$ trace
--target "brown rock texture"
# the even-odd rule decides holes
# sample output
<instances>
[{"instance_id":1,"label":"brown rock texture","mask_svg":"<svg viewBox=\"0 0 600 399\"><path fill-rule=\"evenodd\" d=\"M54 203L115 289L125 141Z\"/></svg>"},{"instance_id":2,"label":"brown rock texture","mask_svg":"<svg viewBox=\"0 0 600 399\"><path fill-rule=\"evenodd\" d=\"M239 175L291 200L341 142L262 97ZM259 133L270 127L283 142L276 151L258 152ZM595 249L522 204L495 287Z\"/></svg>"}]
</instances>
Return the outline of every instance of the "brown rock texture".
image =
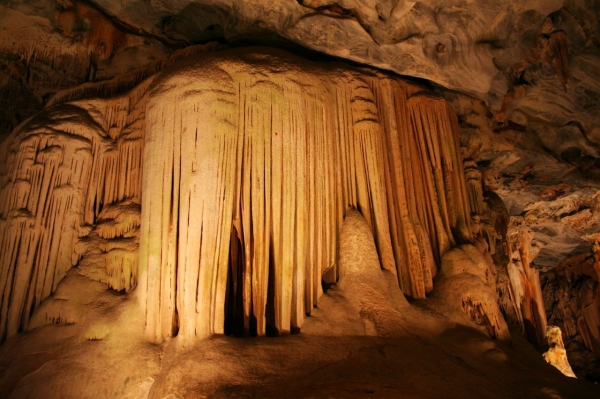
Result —
<instances>
[{"instance_id":1,"label":"brown rock texture","mask_svg":"<svg viewBox=\"0 0 600 399\"><path fill-rule=\"evenodd\" d=\"M569 259L562 265L544 274L544 295L549 317L549 322L559 327L563 334L566 348L573 363L576 372L584 378L593 379L597 378L597 372L600 343L600 321L598 317L600 306L600 294L597 269L592 254L575 256Z\"/></svg>"},{"instance_id":2,"label":"brown rock texture","mask_svg":"<svg viewBox=\"0 0 600 399\"><path fill-rule=\"evenodd\" d=\"M453 364L451 352L478 370L502 370L502 383L520 381L500 364L535 364L543 377L519 394L457 367L461 380L471 379L479 398L493 391L502 397L577 396L564 387L581 387L580 380L600 382L600 120L600 6L591 0L459 1L284 0L280 2L215 0L116 1L112 0L12 1L0 4L0 344L0 390L18 397L61 396L84 397L89 393L67 381L77 368L106 376L105 396L162 397L186 392L185 396L260 396L259 385L277 397L278 387L259 384L288 356L340 373L326 361L385 364L395 370L403 365L381 359L417 348L431 361L434 352L444 366ZM264 365L265 355L227 340L210 343L212 335L277 336L292 334L297 346L284 344ZM77 349L83 340L99 344L89 354L126 354L136 372L92 360ZM259 357L242 365L226 364L218 375L211 372L212 360L191 358L205 344L207 356L231 362L227 350ZM566 355L579 381L553 385L539 382L557 372L544 363L541 353L549 348L546 357L565 371ZM399 390L380 391L386 372L371 364L378 377L347 396L376 393L397 398ZM281 366L287 388L315 396L293 378L308 379ZM319 391L322 396L344 396L341 381ZM183 384L180 372L192 363L202 372ZM406 388L405 394L432 396L430 387ZM455 390L435 376L448 393L465 398L470 390ZM476 346L460 345L444 337L466 337ZM76 363L57 357L63 344ZM142 347L148 338L164 349ZM519 343L521 334L540 352ZM119 379L131 376L134 388ZM364 66L342 64L342 58ZM338 354L322 354L334 346ZM226 380L243 388L224 386Z\"/></svg>"},{"instance_id":3,"label":"brown rock texture","mask_svg":"<svg viewBox=\"0 0 600 399\"><path fill-rule=\"evenodd\" d=\"M0 324L3 339L27 327L30 315L39 304L57 289L58 284L72 266L79 264L79 272L107 284L117 290L130 290L137 282L137 251L140 221L141 175L143 139L143 122L140 118L140 97L131 99L127 97L104 101L87 100L80 103L61 104L33 118L4 143L3 150L8 159L0 176L3 188L0 192L2 207L0 224L2 252L0 261L3 293Z\"/></svg>"}]
</instances>

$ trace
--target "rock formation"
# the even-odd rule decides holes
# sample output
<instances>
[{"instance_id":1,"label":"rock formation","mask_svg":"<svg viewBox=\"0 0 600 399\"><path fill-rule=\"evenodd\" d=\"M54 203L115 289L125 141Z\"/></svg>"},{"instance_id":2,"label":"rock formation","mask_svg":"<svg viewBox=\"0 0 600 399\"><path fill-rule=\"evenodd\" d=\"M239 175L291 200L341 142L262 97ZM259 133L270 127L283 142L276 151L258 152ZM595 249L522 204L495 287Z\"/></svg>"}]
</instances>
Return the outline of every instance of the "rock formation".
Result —
<instances>
[{"instance_id":1,"label":"rock formation","mask_svg":"<svg viewBox=\"0 0 600 399\"><path fill-rule=\"evenodd\" d=\"M479 2L314 0L270 2L195 1L143 2L86 1L26 2L15 0L0 6L0 257L0 360L0 388L17 396L87 395L53 375L65 365L49 347L65 347L90 374L99 371L76 351L83 339L128 356L137 372L125 372L138 388L106 391L106 396L164 396L178 392L176 374L162 372L134 353L157 357L158 349L138 346L148 340L161 344L161 368L176 360L167 352L211 347L209 335L280 336L303 332L295 337L282 337L282 358L302 350L325 360L319 336L360 337L364 345L432 345L448 353L458 347L447 337L487 337L469 353L495 363L528 364L530 347L518 341L522 334L539 353L530 355L542 374L556 372L544 363L541 354L565 371L566 353L578 379L600 382L600 165L599 6L587 0ZM206 387L240 379L221 376L198 392L219 396ZM42 390L35 374L55 382L56 392ZM545 385L543 395L561 395L564 387ZM247 350L244 344L227 344L225 349ZM348 65L333 57L360 62L364 66ZM516 381L506 369L503 381ZM468 358L463 345L456 356Z\"/></svg>"},{"instance_id":2,"label":"rock formation","mask_svg":"<svg viewBox=\"0 0 600 399\"><path fill-rule=\"evenodd\" d=\"M415 86L382 74L307 64L287 54L239 51L187 59L146 81L124 96L103 100L53 101L53 106L17 130L6 146L11 158L3 183L5 243L4 280L3 333L6 337L27 326L30 313L52 292L71 266L78 264L78 272L118 290L131 290L139 278L147 303L147 328L154 341L179 334L187 337L223 333L228 276L240 275L240 282L229 295L242 297L243 331L263 336L268 326L277 334L299 329L321 294L321 276L336 265L339 227L347 206L359 208L374 231L382 266L396 274L404 294L421 299L431 290L441 256L459 240L469 240L468 202L458 153L456 121L444 101ZM141 224L140 260L142 267L138 272L137 240ZM236 259L228 259L232 246L241 248Z\"/></svg>"},{"instance_id":3,"label":"rock formation","mask_svg":"<svg viewBox=\"0 0 600 399\"><path fill-rule=\"evenodd\" d=\"M544 344L547 320L541 288L539 274L537 270L532 267L531 263L536 254L532 254L531 232L525 230L520 230L513 234L509 243L509 250L511 261L507 266L514 300L516 305L516 312L526 336L540 347Z\"/></svg>"},{"instance_id":4,"label":"rock formation","mask_svg":"<svg viewBox=\"0 0 600 399\"><path fill-rule=\"evenodd\" d=\"M340 276L338 285L341 290L354 293L348 299L352 306L355 313L359 315L364 335L390 337L401 335L405 332L406 326L403 319L410 306L400 291L394 287L395 280L393 274L382 271L372 231L366 221L359 212L349 208L340 229L339 238L339 262Z\"/></svg>"},{"instance_id":5,"label":"rock formation","mask_svg":"<svg viewBox=\"0 0 600 399\"><path fill-rule=\"evenodd\" d=\"M392 1L374 2L353 0L321 1L241 2L237 1L201 2L186 0L152 3L139 0L125 4L111 0L85 1L62 0L37 4L14 0L0 9L5 39L0 42L0 51L7 56L3 62L1 88L4 98L19 98L19 104L7 100L1 128L10 129L40 109L55 92L81 83L106 79L149 64L168 55L178 48L217 39L229 43L253 41L276 46L300 45L322 53L371 65L405 75L427 79L448 88L477 97L499 108L508 96L515 97L514 80L531 81L530 67L545 63L558 78L559 86L582 79L596 61L584 48L596 42L598 13L592 2L581 0L557 1L540 0L493 2ZM568 59L575 53L583 53L582 64ZM544 85L541 90L554 93L557 88ZM527 101L527 108L542 108Z\"/></svg>"},{"instance_id":6,"label":"rock formation","mask_svg":"<svg viewBox=\"0 0 600 399\"><path fill-rule=\"evenodd\" d=\"M404 294L421 299L432 288L438 260L457 240L469 238L464 182L457 153L456 125L445 102L397 79L300 63L283 54L252 54L233 57L224 52L218 59L188 60L184 67L165 71L155 80L149 93L146 118L144 197L142 208L141 263L147 264L148 326L155 339L170 336L175 331L184 336L203 336L223 332L223 309L229 267L239 268L244 309L244 329L263 336L268 324L277 334L299 329L321 294L321 275L336 264L339 227L347 206L358 208L373 229L383 268L396 274ZM242 262L228 262L232 226L240 246ZM199 82L191 76L210 76L212 81ZM160 224L151 220L162 214Z\"/></svg>"},{"instance_id":7,"label":"rock formation","mask_svg":"<svg viewBox=\"0 0 600 399\"><path fill-rule=\"evenodd\" d=\"M137 231L140 225L141 167L143 124L136 99L122 98L109 101L90 100L79 103L61 104L33 118L14 134L14 139L5 141L4 152L9 157L0 177L2 186L0 196L2 205L0 227L2 234L1 276L3 297L0 324L3 338L27 328L29 318L35 308L56 290L58 284L72 266L78 264L80 273L104 282L116 290L128 290L136 285L137 267Z\"/></svg>"},{"instance_id":8,"label":"rock formation","mask_svg":"<svg viewBox=\"0 0 600 399\"><path fill-rule=\"evenodd\" d=\"M548 326L546 334L546 342L549 348L543 355L544 359L555 367L565 375L569 377L576 377L568 361L562 338L562 334L560 328L553 326Z\"/></svg>"},{"instance_id":9,"label":"rock formation","mask_svg":"<svg viewBox=\"0 0 600 399\"><path fill-rule=\"evenodd\" d=\"M562 265L544 274L544 298L549 317L549 322L555 325L563 331L569 356L573 359L577 371L581 371L582 375L596 376L599 355L600 331L600 322L598 318L598 309L600 309L600 297L597 271L592 253L575 256L566 260Z\"/></svg>"}]
</instances>

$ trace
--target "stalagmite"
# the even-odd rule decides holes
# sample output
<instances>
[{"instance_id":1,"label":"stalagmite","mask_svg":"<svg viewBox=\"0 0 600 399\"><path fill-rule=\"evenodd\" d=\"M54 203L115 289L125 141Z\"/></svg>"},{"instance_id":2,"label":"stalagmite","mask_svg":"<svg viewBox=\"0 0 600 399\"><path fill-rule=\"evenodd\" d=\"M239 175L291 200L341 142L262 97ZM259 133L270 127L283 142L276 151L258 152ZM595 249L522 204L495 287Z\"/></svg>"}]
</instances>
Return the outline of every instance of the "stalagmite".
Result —
<instances>
[{"instance_id":1,"label":"stalagmite","mask_svg":"<svg viewBox=\"0 0 600 399\"><path fill-rule=\"evenodd\" d=\"M548 346L548 350L543 355L545 360L564 374L569 377L576 378L576 377L568 361L567 355L562 338L562 333L559 327L548 325L546 331L546 345Z\"/></svg>"},{"instance_id":2,"label":"stalagmite","mask_svg":"<svg viewBox=\"0 0 600 399\"><path fill-rule=\"evenodd\" d=\"M408 309L409 305L402 293L395 285L387 282L395 280L394 274L381 269L380 263L372 232L365 220L355 209L348 209L343 223L340 227L339 244L339 255L340 277L338 284L339 289L345 292L352 293L346 299L361 322L361 329L364 334L383 337L401 336L405 333L403 317ZM348 318L353 318L352 312L348 312Z\"/></svg>"},{"instance_id":3,"label":"stalagmite","mask_svg":"<svg viewBox=\"0 0 600 399\"><path fill-rule=\"evenodd\" d=\"M598 234L596 233L588 237L592 242L590 253L579 254L565 260L555 269L544 274L543 294L547 304L553 302L553 306L548 308L548 323L553 324L562 331L565 343L569 344L569 348L574 347L573 342L579 342L597 357L600 356L600 318L597 313L600 308L600 278L598 274L598 259L600 259L600 246L598 242Z\"/></svg>"}]
</instances>

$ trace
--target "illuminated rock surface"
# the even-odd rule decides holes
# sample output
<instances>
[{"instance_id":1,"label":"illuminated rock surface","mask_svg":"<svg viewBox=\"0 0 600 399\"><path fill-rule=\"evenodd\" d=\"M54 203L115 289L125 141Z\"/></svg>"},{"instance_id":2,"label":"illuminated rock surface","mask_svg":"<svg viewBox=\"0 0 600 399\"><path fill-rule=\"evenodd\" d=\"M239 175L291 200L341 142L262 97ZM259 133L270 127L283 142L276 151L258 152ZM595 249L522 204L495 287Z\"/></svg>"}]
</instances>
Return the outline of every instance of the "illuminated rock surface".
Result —
<instances>
[{"instance_id":1,"label":"illuminated rock surface","mask_svg":"<svg viewBox=\"0 0 600 399\"><path fill-rule=\"evenodd\" d=\"M597 394L597 388L583 381L563 378L517 334L511 344L489 339L484 333L475 330L463 311L434 302L408 303L397 287L396 276L380 267L371 228L357 212L351 211L340 228L340 281L322 296L319 305L306 320L301 334L277 338L261 338L245 339L217 336L186 345L148 345L143 339L144 314L135 298L116 295L106 290L85 293L87 313L78 323L68 326L49 326L12 339L0 348L3 361L13 356L20 356L21 362L5 370L0 381L5 391L14 390L12 397L53 397L59 392L61 397L104 397L125 396L158 398L169 397L371 397L436 397L442 392L450 396L467 398L548 397L588 398ZM96 283L89 281L85 284L77 283L80 288L94 289ZM444 315L432 307L444 308ZM68 300L79 301L76 294ZM107 335L98 341L98 333ZM69 275L63 285L74 277Z\"/></svg>"},{"instance_id":2,"label":"illuminated rock surface","mask_svg":"<svg viewBox=\"0 0 600 399\"><path fill-rule=\"evenodd\" d=\"M269 326L276 335L299 329L322 293L321 276L330 272L337 281L338 228L348 207L359 208L374 231L382 266L396 276L404 294L420 299L433 289L433 278L443 254L458 241L470 240L468 204L458 146L456 121L444 101L396 78L345 68L310 64L281 52L258 50L242 52L237 50L189 58L137 87L127 96L101 100L83 100L55 105L15 131L7 149L12 158L4 175L4 229L12 229L3 235L7 257L4 261L3 337L27 327L30 313L53 292L71 266L78 264L78 272L118 290L131 290L141 273L141 295L146 299L148 332L153 342L177 334L186 338L224 332L228 278L241 281L228 290L231 301L242 298L241 327L245 334L265 335ZM137 239L141 234L140 269L138 273ZM230 257L231 247L242 249Z\"/></svg>"},{"instance_id":3,"label":"illuminated rock surface","mask_svg":"<svg viewBox=\"0 0 600 399\"><path fill-rule=\"evenodd\" d=\"M397 275L403 293L419 299L432 289L437 260L459 239L468 240L468 206L464 193L465 184L458 154L457 125L444 101L430 96L419 88L388 76L304 63L283 53L248 53L238 50L185 61L182 65L158 75L148 94L144 164L141 248L140 261L147 266L148 330L155 341L171 335L176 329L182 337L201 336L223 332L223 309L226 296L228 267L241 275L237 289L243 300L244 331L264 336L268 325L277 334L299 329L322 293L321 278L331 267L336 277L339 227L348 206L360 209L374 232L383 268ZM239 260L227 257L232 244L240 246Z\"/></svg>"},{"instance_id":4,"label":"illuminated rock surface","mask_svg":"<svg viewBox=\"0 0 600 399\"><path fill-rule=\"evenodd\" d=\"M600 382L600 113L598 5L588 0L505 2L227 1L114 2L110 0L37 2L15 0L0 5L0 160L0 242L0 342L0 392L19 397L143 397L320 396L439 397L439 391L460 397L598 397L592 386L562 376L543 361L547 324L560 327L569 362L578 379ZM341 63L323 54L349 59L426 80L411 82L383 72ZM274 49L242 49L256 42L290 50L317 63ZM242 336L280 335L279 339L206 337L212 333ZM559 344L555 361L565 357Z\"/></svg>"},{"instance_id":5,"label":"illuminated rock surface","mask_svg":"<svg viewBox=\"0 0 600 399\"><path fill-rule=\"evenodd\" d=\"M457 119L444 100L416 85L376 71L336 64L312 63L278 50L255 48L194 55L205 47L173 57L160 71L124 94L105 99L93 98L118 84L129 84L127 78L62 93L50 107L13 132L2 148L11 158L3 174L4 228L20 229L2 235L8 256L2 265L4 275L3 334L10 339L2 346L5 371L2 384L17 397L47 395L86 397L86 386L66 385L67 379L108 367L104 360L90 362L84 347L92 343L111 360L126 356L127 362L109 372L128 378L101 384L102 396L121 394L185 397L197 393L228 396L228 389L274 397L301 370L309 374L336 366L361 347L383 354L420 346L430 359L453 364L454 350L476 363L453 370L465 377L481 367L497 367L508 360L536 365L540 374L528 388L532 393L580 391L584 398L590 388L577 382L542 382L551 369L527 346L516 352L509 345L523 346L517 334L511 338L496 292L496 269L489 248L505 234L503 224L490 225L476 246L470 244L482 232L470 220L476 206L485 218L492 214L471 181L472 194L467 194L467 178L459 156ZM512 302L525 333L538 334L541 325L531 305L540 297L539 279L527 275L510 286L519 287L522 299ZM301 331L300 335L280 338L279 355L309 365L289 368L270 357L270 342L207 338L210 334L279 335ZM357 378L341 396L373 392L394 396L403 389L386 381L398 380L395 372L383 372L379 384ZM296 387L300 396L332 396L332 389L310 379ZM338 385L376 358L363 354L349 362ZM226 355L238 347L252 358L242 368ZM518 369L503 368L503 381L519 381ZM521 264L528 265L528 243L522 239ZM28 334L45 336L31 341L15 332L37 328ZM428 385L418 385L413 394L431 396ZM182 381L181 366L200 370ZM335 281L339 282L323 295L322 280ZM498 384L495 373L481 377L488 384ZM20 357L30 359L14 369L9 362ZM483 390L462 391L461 396L482 396ZM167 347L147 347L147 340L167 343ZM196 363L198 354L221 360ZM69 348L65 354L51 349L58 343ZM404 295L420 301L409 304Z\"/></svg>"},{"instance_id":6,"label":"illuminated rock surface","mask_svg":"<svg viewBox=\"0 0 600 399\"><path fill-rule=\"evenodd\" d=\"M553 326L548 326L546 334L546 342L549 348L548 351L543 354L545 360L567 376L576 378L568 361L562 338L562 334L560 328Z\"/></svg>"}]
</instances>

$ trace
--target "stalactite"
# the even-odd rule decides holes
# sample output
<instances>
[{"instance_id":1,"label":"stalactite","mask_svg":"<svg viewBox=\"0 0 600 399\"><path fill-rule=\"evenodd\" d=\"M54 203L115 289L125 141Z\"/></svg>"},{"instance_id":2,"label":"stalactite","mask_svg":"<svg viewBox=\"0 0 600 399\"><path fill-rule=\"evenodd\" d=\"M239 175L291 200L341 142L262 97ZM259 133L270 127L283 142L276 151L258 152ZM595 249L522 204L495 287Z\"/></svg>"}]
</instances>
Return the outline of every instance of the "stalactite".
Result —
<instances>
[{"instance_id":1,"label":"stalactite","mask_svg":"<svg viewBox=\"0 0 600 399\"><path fill-rule=\"evenodd\" d=\"M57 95L39 121L34 120L12 136L8 171L3 171L0 198L2 245L0 277L5 286L0 330L5 336L27 326L28 312L56 289L56 285L71 266L77 264L79 273L125 292L138 285L145 308L148 337L157 342L176 335L186 339L224 332L231 324L242 335L278 335L299 331L307 314L319 303L323 273L336 280L340 226L349 207L359 210L371 228L382 268L396 277L404 294L421 299L430 291L442 257L453 245L470 239L470 211L462 163L458 156L458 121L445 102L425 92L423 88L382 73L338 66L330 67L304 61L280 51L250 49L198 55L202 48L175 54L167 61L109 82L92 84Z\"/></svg>"},{"instance_id":2,"label":"stalactite","mask_svg":"<svg viewBox=\"0 0 600 399\"><path fill-rule=\"evenodd\" d=\"M21 62L26 66L27 70L26 75L27 83L33 86L46 87L67 87L78 82L84 81L85 77L84 72L88 63L88 57L84 55L86 53L79 53L68 51L65 53L64 49L58 50L55 46L50 46L46 43L42 43L26 40L15 49L15 56L19 57ZM69 71L69 75L56 75L49 77L45 74L39 72L49 67L61 71ZM16 79L20 77L17 75L12 76ZM8 70L10 74L17 72Z\"/></svg>"},{"instance_id":3,"label":"stalactite","mask_svg":"<svg viewBox=\"0 0 600 399\"><path fill-rule=\"evenodd\" d=\"M569 63L568 59L569 47L569 40L567 34L563 31L556 31L550 35L548 43L553 57L551 62L554 69L559 78L564 85L568 84L569 74Z\"/></svg>"},{"instance_id":4,"label":"stalactite","mask_svg":"<svg viewBox=\"0 0 600 399\"><path fill-rule=\"evenodd\" d=\"M475 161L467 157L464 161L464 166L466 181L468 189L469 201L471 213L474 214L483 215L485 207L483 195L483 189L481 172L479 170Z\"/></svg>"},{"instance_id":5,"label":"stalactite","mask_svg":"<svg viewBox=\"0 0 600 399\"><path fill-rule=\"evenodd\" d=\"M491 191L487 191L483 193L489 216L489 220L495 234L495 238L500 239L502 243L503 251L505 254L507 251L507 236L510 219L509 213L503 201L498 194Z\"/></svg>"},{"instance_id":6,"label":"stalactite","mask_svg":"<svg viewBox=\"0 0 600 399\"><path fill-rule=\"evenodd\" d=\"M470 158L464 159L464 172L466 180L470 211L474 235L479 237L479 241L490 255L496 254L497 239L501 240L503 253L507 254L507 232L510 219L508 211L502 199L495 193L491 191L483 191L483 183L481 173L478 168L476 163Z\"/></svg>"},{"instance_id":7,"label":"stalactite","mask_svg":"<svg viewBox=\"0 0 600 399\"><path fill-rule=\"evenodd\" d=\"M86 182L82 175L86 174L89 162L88 142L80 137L75 137L69 142L65 141L65 136L60 133L47 132L43 130L24 132L21 140L13 144L9 161L1 177L3 189L0 194L0 200L3 205L1 224L5 225L2 240L5 255L0 261L4 275L11 275L12 279L2 280L2 315L0 325L0 332L3 338L13 334L26 325L30 311L55 290L58 283L72 265L71 249L75 241L74 230L81 220L76 210L80 205L80 196L84 191Z\"/></svg>"},{"instance_id":8,"label":"stalactite","mask_svg":"<svg viewBox=\"0 0 600 399\"><path fill-rule=\"evenodd\" d=\"M225 313L229 324L248 334L284 334L301 329L304 317L320 300L322 274L335 275L338 233L347 207L358 208L373 231L382 267L396 275L405 294L423 298L432 287L438 264L444 252L456 243L455 230L461 239L470 239L466 185L458 154L457 123L443 100L419 93L424 90L383 74L368 76L353 70L330 70L277 52L273 55L240 51L235 55L202 56L186 62L186 73L210 76L210 80L193 81L175 67L155 78L148 98L144 155L140 279L147 311L147 329L150 339L160 341L176 334L183 339L224 332Z\"/></svg>"},{"instance_id":9,"label":"stalactite","mask_svg":"<svg viewBox=\"0 0 600 399\"><path fill-rule=\"evenodd\" d=\"M129 109L138 109L139 104L130 104L130 98L126 97L100 103L92 101L56 105L25 124L3 143L8 149L9 159L0 173L0 244L3 250L0 256L0 283L3 294L0 300L0 333L2 340L22 329L27 329L30 317L41 302L53 293L70 268L83 260L81 271L117 290L129 290L137 284L137 238L140 221L139 203L141 196L141 165L143 133L138 130L144 126L128 117ZM109 250L101 250L102 241L113 242Z\"/></svg>"},{"instance_id":10,"label":"stalactite","mask_svg":"<svg viewBox=\"0 0 600 399\"><path fill-rule=\"evenodd\" d=\"M508 244L511 261L508 266L508 272L514 300L516 312L520 322L524 335L532 342L540 347L544 346L547 320L543 296L538 271L532 267L531 262L533 258L531 251L531 245L532 237L531 232L524 230L520 230L510 235Z\"/></svg>"}]
</instances>

